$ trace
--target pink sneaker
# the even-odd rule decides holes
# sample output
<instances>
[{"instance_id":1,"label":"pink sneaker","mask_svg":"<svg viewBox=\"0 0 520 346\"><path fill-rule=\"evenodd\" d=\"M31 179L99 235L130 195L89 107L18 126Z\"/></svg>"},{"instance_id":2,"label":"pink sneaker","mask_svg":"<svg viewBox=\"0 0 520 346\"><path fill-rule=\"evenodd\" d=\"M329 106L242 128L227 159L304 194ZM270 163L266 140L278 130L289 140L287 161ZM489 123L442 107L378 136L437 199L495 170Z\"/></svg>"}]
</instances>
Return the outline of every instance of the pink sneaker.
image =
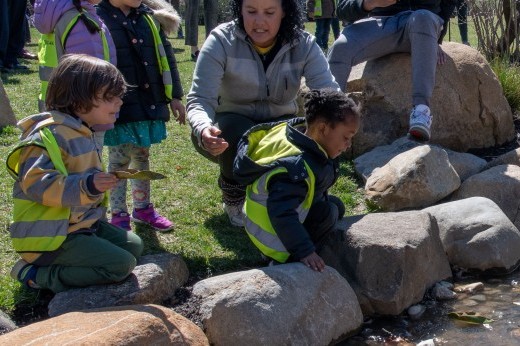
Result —
<instances>
[{"instance_id":1,"label":"pink sneaker","mask_svg":"<svg viewBox=\"0 0 520 346\"><path fill-rule=\"evenodd\" d=\"M131 231L130 218L129 214L126 212L121 212L117 213L113 213L112 216L110 223L118 227L128 231Z\"/></svg>"},{"instance_id":2,"label":"pink sneaker","mask_svg":"<svg viewBox=\"0 0 520 346\"><path fill-rule=\"evenodd\" d=\"M147 224L159 231L171 231L174 227L173 223L165 217L156 212L151 202L146 208L138 209L134 209L132 215L132 219L134 222Z\"/></svg>"}]
</instances>

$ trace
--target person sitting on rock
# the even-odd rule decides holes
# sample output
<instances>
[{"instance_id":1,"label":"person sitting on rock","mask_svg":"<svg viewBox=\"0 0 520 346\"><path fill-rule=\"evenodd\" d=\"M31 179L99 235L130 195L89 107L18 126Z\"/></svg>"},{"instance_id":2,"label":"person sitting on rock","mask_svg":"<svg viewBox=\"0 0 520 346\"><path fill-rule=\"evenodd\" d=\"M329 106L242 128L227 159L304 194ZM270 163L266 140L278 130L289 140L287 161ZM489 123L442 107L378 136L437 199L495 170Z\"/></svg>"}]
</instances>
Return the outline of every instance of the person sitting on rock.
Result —
<instances>
[{"instance_id":1,"label":"person sitting on rock","mask_svg":"<svg viewBox=\"0 0 520 346\"><path fill-rule=\"evenodd\" d=\"M427 142L431 136L432 117L429 106L435 82L436 64L443 64L447 58L439 45L446 32L450 16L457 0L412 0L408 1L388 0L338 0L337 14L340 19L348 22L340 36L331 47L328 59L332 73L342 90L346 89L347 82L352 66L367 60L372 60L395 52L410 52L412 68L412 100L413 108L410 115L409 133L411 137Z\"/></svg>"},{"instance_id":2,"label":"person sitting on rock","mask_svg":"<svg viewBox=\"0 0 520 346\"><path fill-rule=\"evenodd\" d=\"M329 234L335 230L337 221L344 216L345 208L340 199L328 194L328 190L335 182L339 173L338 156L351 146L352 139L359 129L360 123L359 111L352 99L342 92L334 89L310 90L305 96L305 118L295 118L288 121L260 124L253 127L244 135L239 143L237 156L234 162L234 177L241 183L246 185L245 218L245 228L251 240L265 256L278 262L299 261L316 271L323 271L325 264L318 254L320 246Z\"/></svg>"},{"instance_id":3,"label":"person sitting on rock","mask_svg":"<svg viewBox=\"0 0 520 346\"><path fill-rule=\"evenodd\" d=\"M21 282L27 287L37 289L48 289L56 293L75 287L121 282L132 272L143 249L142 240L135 234L112 225L106 222L106 192L114 187L118 180L114 174L104 172L92 128L96 125L113 124L122 104L121 98L126 91L127 85L122 75L115 66L104 60L84 54L65 55L50 75L46 97L46 112L30 116L21 120L18 125L22 130L21 140L7 157L7 169L15 180L13 188L13 221L10 226L10 234L14 249L23 257L13 267L10 274L12 278Z\"/></svg>"}]
</instances>

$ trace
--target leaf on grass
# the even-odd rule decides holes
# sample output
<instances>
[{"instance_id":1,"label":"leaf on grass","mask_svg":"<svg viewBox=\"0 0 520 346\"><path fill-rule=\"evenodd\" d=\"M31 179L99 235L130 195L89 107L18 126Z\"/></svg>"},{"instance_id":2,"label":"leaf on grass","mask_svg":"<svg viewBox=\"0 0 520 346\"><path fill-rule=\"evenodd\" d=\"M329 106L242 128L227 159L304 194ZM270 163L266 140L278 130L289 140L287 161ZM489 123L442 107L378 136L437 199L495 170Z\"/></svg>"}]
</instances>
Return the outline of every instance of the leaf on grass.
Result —
<instances>
[{"instance_id":1,"label":"leaf on grass","mask_svg":"<svg viewBox=\"0 0 520 346\"><path fill-rule=\"evenodd\" d=\"M115 171L110 173L114 174L119 179L126 179L149 180L153 180L162 179L166 178L166 176L160 173L155 172L147 170L143 170L139 171L140 170L127 169L129 170Z\"/></svg>"},{"instance_id":2,"label":"leaf on grass","mask_svg":"<svg viewBox=\"0 0 520 346\"><path fill-rule=\"evenodd\" d=\"M463 322L471 324L476 324L481 325L490 323L495 321L484 316L478 314L474 312L450 312L452 313L448 313L448 316L453 319Z\"/></svg>"}]
</instances>

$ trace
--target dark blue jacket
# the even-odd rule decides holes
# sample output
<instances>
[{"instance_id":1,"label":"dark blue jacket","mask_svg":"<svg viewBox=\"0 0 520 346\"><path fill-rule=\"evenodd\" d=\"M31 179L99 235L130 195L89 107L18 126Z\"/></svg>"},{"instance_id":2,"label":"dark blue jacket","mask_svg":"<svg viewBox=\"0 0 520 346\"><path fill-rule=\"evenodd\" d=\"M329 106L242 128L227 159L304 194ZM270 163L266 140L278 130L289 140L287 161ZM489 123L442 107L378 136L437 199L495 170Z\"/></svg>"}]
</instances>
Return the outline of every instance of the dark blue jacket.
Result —
<instances>
[{"instance_id":1,"label":"dark blue jacket","mask_svg":"<svg viewBox=\"0 0 520 346\"><path fill-rule=\"evenodd\" d=\"M315 247L308 233L300 222L295 209L303 202L307 195L307 186L306 179L308 175L304 162L308 164L315 177L314 196L312 204L328 199L328 189L336 182L339 172L339 161L335 159L330 159L315 141L304 135L305 129L305 118L296 118L289 121L286 130L286 139L301 150L301 154L297 155L284 157L268 164L259 164L251 159L248 155L249 143L248 136L256 131L259 137L264 130L272 128L276 123L259 124L250 129L242 138L238 146L237 156L234 163L234 177L241 184L248 185L253 183L265 173L281 165L287 169L287 173L281 173L272 178L268 187L267 207L269 218L273 227L284 246L294 259L299 260L309 255L315 251Z\"/></svg>"},{"instance_id":2,"label":"dark blue jacket","mask_svg":"<svg viewBox=\"0 0 520 346\"><path fill-rule=\"evenodd\" d=\"M116 124L148 120L161 120L168 121L170 117L169 102L164 91L164 86L157 59L152 31L142 13L153 14L152 10L144 5L132 10L126 17L121 10L111 5L108 0L104 0L97 6L97 12L110 31L117 51L117 67L122 73L127 83L131 85L123 99L123 103ZM160 34L167 55L172 77L173 87L173 98L182 99L183 92L175 58L171 45L161 29Z\"/></svg>"}]
</instances>

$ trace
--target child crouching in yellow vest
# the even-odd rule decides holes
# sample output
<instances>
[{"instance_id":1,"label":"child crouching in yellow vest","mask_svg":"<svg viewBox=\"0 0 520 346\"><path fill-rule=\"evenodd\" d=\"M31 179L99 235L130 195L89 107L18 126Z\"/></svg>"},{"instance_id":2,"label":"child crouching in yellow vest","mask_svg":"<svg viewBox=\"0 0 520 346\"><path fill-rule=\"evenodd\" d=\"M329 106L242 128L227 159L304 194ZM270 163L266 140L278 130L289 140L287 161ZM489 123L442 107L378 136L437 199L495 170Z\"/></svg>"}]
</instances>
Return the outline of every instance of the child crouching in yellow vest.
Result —
<instances>
[{"instance_id":1,"label":"child crouching in yellow vest","mask_svg":"<svg viewBox=\"0 0 520 346\"><path fill-rule=\"evenodd\" d=\"M336 223L343 216L345 209L341 200L328 194L328 190L336 181L339 171L338 156L349 148L353 137L359 129L360 119L358 109L352 100L342 92L332 89L310 90L306 96L305 109L305 119L297 118L284 122L257 125L247 132L240 141L234 165L234 175L236 180L247 186L244 210L246 215L245 228L250 238L264 255L278 262L300 261L314 270L320 271L324 269L325 263L318 254L320 245L329 233L334 231Z\"/></svg>"}]
</instances>

